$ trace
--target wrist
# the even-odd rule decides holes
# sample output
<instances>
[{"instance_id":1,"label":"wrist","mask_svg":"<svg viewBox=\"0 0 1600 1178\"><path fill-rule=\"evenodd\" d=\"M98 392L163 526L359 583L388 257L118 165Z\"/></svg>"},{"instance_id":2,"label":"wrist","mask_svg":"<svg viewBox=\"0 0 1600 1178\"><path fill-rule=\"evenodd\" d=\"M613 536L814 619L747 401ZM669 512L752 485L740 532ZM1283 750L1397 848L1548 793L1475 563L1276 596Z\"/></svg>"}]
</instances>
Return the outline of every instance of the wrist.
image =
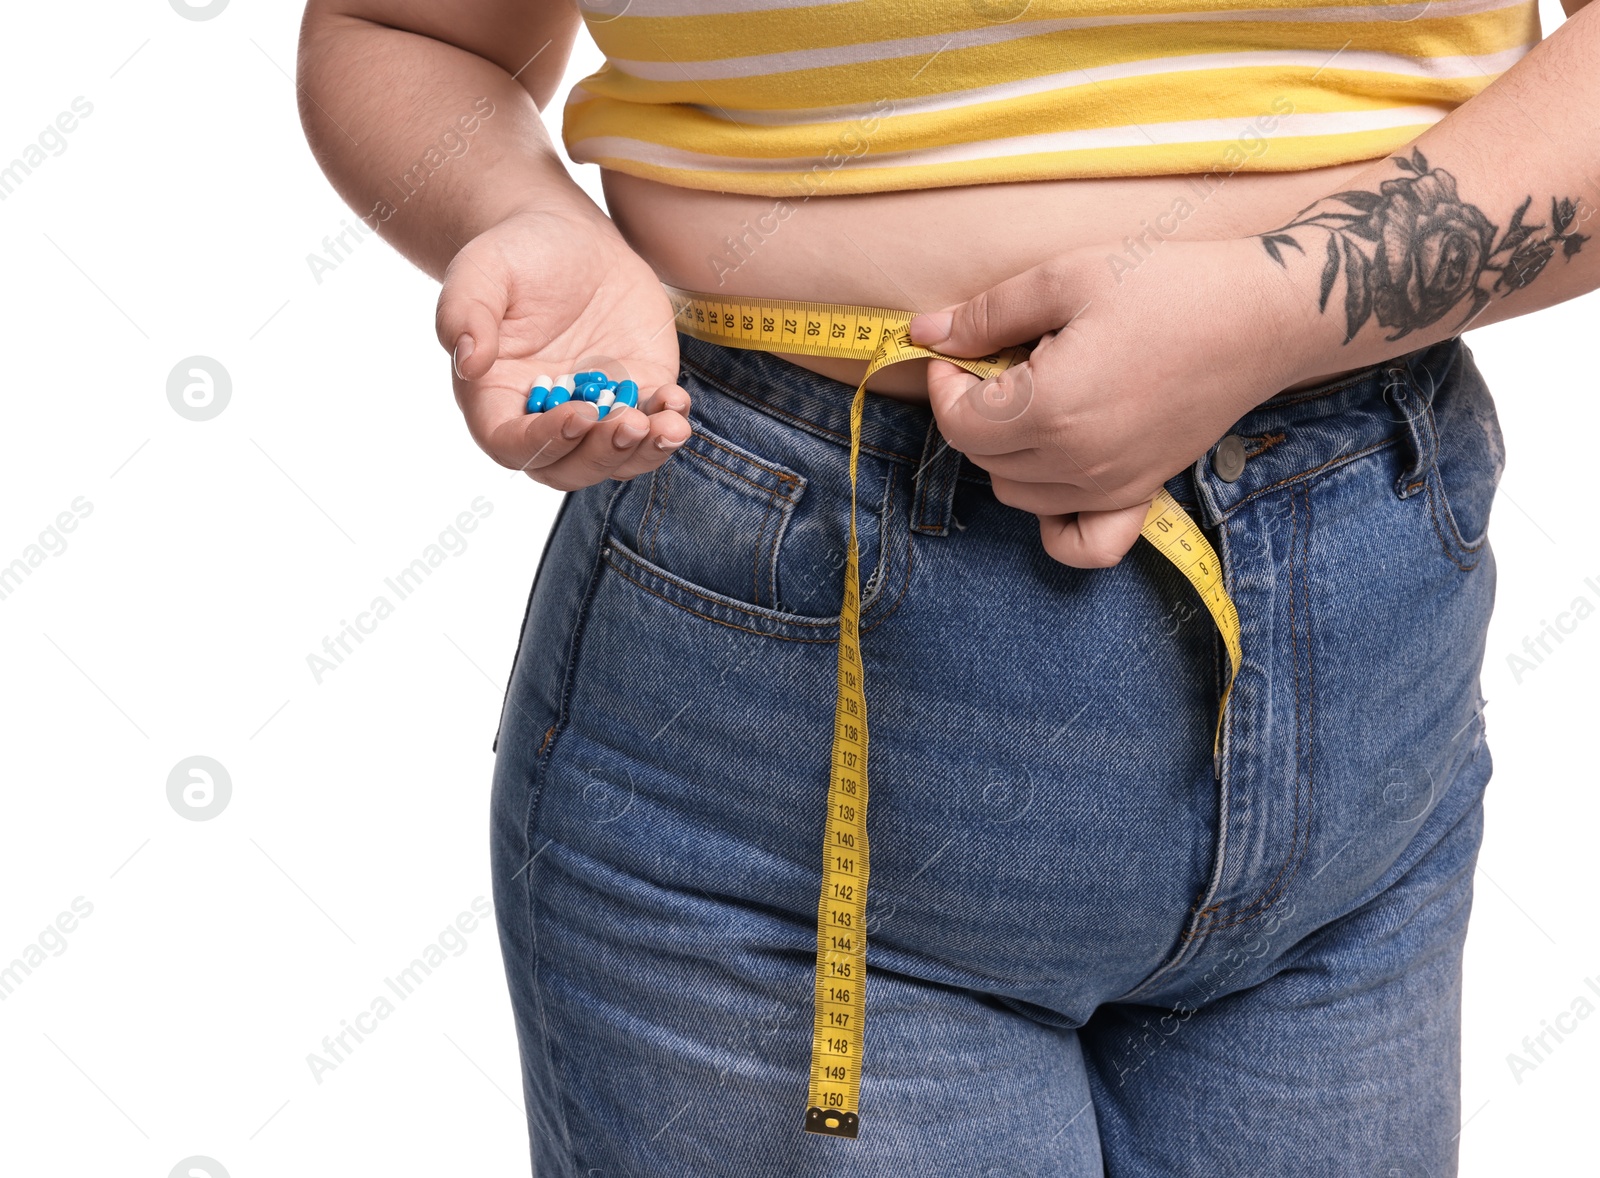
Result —
<instances>
[{"instance_id":1,"label":"wrist","mask_svg":"<svg viewBox=\"0 0 1600 1178\"><path fill-rule=\"evenodd\" d=\"M466 233L463 241L516 216L528 214L549 216L616 234L616 229L610 219L581 188L558 159L547 153L541 152L522 156L475 178L476 196L462 226Z\"/></svg>"},{"instance_id":2,"label":"wrist","mask_svg":"<svg viewBox=\"0 0 1600 1178\"><path fill-rule=\"evenodd\" d=\"M1260 324L1262 393L1250 408L1280 391L1350 368L1356 362L1346 350L1341 353L1341 335L1319 308L1318 268L1300 257L1294 248L1274 243L1283 262L1276 260L1259 235L1229 240L1227 244L1238 272L1249 276L1242 286L1251 293L1249 314Z\"/></svg>"}]
</instances>

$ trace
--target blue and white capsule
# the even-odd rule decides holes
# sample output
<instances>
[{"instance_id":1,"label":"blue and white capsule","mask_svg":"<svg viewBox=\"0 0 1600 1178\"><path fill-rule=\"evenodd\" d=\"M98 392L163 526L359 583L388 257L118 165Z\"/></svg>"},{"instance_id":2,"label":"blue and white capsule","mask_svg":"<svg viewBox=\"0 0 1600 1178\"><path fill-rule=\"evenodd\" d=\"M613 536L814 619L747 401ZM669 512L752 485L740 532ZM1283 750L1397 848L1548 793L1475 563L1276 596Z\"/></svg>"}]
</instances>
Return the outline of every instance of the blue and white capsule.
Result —
<instances>
[{"instance_id":1,"label":"blue and white capsule","mask_svg":"<svg viewBox=\"0 0 1600 1178\"><path fill-rule=\"evenodd\" d=\"M579 373L563 374L553 377L543 373L536 377L527 400L527 412L543 412L574 399L587 401L596 404L599 417L603 418L611 408L621 405L637 407L639 395L637 384L631 380L613 381L600 370L589 370Z\"/></svg>"},{"instance_id":2,"label":"blue and white capsule","mask_svg":"<svg viewBox=\"0 0 1600 1178\"><path fill-rule=\"evenodd\" d=\"M531 413L541 412L548 407L549 399L554 381L549 375L543 374L537 376L530 391L527 403L527 411Z\"/></svg>"}]
</instances>

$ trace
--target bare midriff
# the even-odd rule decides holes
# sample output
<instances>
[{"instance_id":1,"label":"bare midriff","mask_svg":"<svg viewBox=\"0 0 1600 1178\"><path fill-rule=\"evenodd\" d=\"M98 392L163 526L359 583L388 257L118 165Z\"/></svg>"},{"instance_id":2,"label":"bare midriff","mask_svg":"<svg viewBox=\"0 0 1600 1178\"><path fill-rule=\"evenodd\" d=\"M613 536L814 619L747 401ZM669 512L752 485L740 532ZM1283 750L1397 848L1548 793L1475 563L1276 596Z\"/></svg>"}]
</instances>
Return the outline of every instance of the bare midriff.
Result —
<instances>
[{"instance_id":1,"label":"bare midriff","mask_svg":"<svg viewBox=\"0 0 1600 1178\"><path fill-rule=\"evenodd\" d=\"M624 237L666 283L689 290L741 297L845 303L923 312L952 306L1055 255L1085 246L1105 249L1107 266L1127 275L1159 252L1163 241L1220 239L1269 232L1318 199L1336 191L1371 161L1298 172L1020 182L800 199L713 192L670 186L609 170L601 172L608 210ZM875 373L867 388L880 394L926 403L926 361L907 361ZM858 384L866 362L782 353L784 359L851 385ZM1348 369L1310 375L1291 387L1319 383Z\"/></svg>"}]
</instances>

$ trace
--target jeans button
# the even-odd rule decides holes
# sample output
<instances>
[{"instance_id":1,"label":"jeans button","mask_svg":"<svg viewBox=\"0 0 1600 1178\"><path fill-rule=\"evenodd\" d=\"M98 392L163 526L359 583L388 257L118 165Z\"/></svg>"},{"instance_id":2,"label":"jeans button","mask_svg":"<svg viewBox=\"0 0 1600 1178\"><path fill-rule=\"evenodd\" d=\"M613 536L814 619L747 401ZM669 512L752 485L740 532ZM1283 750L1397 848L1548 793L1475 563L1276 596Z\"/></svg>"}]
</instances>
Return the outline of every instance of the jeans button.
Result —
<instances>
[{"instance_id":1,"label":"jeans button","mask_svg":"<svg viewBox=\"0 0 1600 1178\"><path fill-rule=\"evenodd\" d=\"M1213 454L1212 461L1213 470L1219 478L1228 483L1233 483L1242 475L1246 462L1246 456L1244 442L1239 436L1231 434L1223 438L1218 444Z\"/></svg>"}]
</instances>

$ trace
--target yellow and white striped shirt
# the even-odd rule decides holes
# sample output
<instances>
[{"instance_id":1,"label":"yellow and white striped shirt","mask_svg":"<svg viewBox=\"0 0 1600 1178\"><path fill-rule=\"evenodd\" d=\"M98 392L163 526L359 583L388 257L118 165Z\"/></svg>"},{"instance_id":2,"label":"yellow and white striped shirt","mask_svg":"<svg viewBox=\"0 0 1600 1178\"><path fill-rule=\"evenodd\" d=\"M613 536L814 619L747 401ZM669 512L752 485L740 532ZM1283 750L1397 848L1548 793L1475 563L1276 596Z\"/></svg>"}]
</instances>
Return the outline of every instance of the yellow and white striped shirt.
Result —
<instances>
[{"instance_id":1,"label":"yellow and white striped shirt","mask_svg":"<svg viewBox=\"0 0 1600 1178\"><path fill-rule=\"evenodd\" d=\"M793 198L1018 180L1207 172L1289 171L1378 157L1405 144L1492 82L1541 39L1537 0L1426 0L1341 4L1294 0L1247 9L1220 0L579 0L586 22L608 64L573 87L564 109L563 138L571 158L684 187Z\"/></svg>"}]
</instances>

